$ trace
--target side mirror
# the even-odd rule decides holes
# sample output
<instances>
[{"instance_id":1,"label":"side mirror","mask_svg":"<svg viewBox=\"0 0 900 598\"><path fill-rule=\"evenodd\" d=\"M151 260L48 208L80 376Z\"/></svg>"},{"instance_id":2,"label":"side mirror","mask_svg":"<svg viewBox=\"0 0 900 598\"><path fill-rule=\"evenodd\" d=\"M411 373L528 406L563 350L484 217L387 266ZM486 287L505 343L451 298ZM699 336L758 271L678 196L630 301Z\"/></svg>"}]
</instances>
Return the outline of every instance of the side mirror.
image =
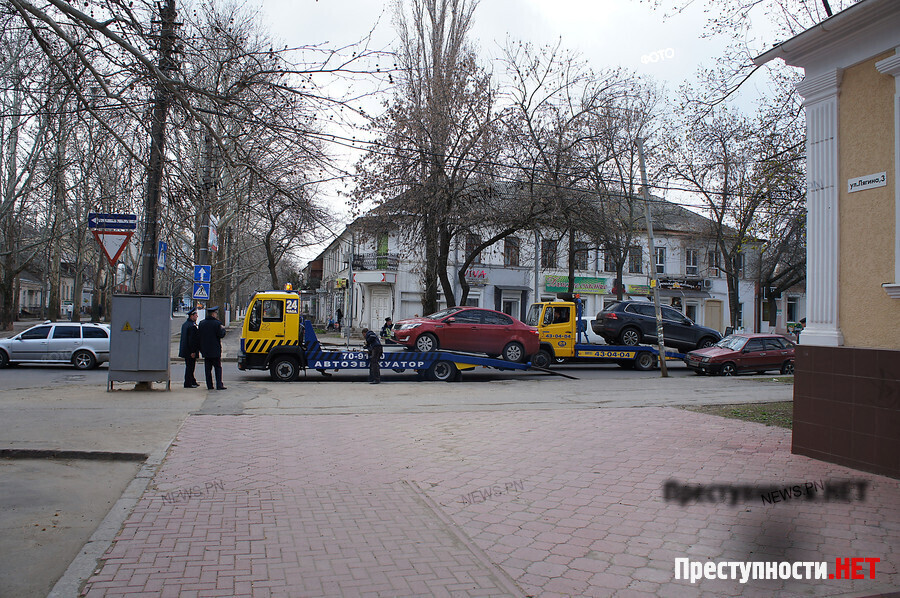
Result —
<instances>
[{"instance_id":1,"label":"side mirror","mask_svg":"<svg viewBox=\"0 0 900 598\"><path fill-rule=\"evenodd\" d=\"M445 322L449 324L455 323L456 320L455 317L450 317L446 319Z\"/></svg>"}]
</instances>

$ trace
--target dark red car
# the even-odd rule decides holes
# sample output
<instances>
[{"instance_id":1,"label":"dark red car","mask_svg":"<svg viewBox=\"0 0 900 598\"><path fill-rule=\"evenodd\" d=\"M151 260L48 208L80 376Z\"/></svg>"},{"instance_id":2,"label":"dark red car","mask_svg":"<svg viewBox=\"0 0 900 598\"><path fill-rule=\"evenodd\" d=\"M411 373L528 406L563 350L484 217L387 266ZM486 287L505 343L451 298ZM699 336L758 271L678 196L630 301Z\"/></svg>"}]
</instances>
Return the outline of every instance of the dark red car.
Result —
<instances>
[{"instance_id":1,"label":"dark red car","mask_svg":"<svg viewBox=\"0 0 900 598\"><path fill-rule=\"evenodd\" d=\"M692 351L685 356L686 366L699 374L719 374L729 376L744 371L763 373L769 370L778 370L784 374L792 374L794 370L794 343L784 336L775 334L758 334L741 333L730 335L713 346Z\"/></svg>"},{"instance_id":2,"label":"dark red car","mask_svg":"<svg viewBox=\"0 0 900 598\"><path fill-rule=\"evenodd\" d=\"M394 338L397 342L420 352L443 350L484 353L490 356L501 356L507 361L524 362L539 351L539 338L537 330L502 312L474 307L451 307L424 317L398 321L393 328Z\"/></svg>"}]
</instances>

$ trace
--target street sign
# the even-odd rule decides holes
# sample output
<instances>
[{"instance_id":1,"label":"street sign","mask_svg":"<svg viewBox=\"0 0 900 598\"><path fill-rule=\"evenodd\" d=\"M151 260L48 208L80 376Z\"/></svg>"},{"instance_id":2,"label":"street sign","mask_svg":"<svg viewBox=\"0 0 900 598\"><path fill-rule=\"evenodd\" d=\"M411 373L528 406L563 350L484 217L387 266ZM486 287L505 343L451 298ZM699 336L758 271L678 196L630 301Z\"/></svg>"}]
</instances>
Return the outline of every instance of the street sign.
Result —
<instances>
[{"instance_id":1,"label":"street sign","mask_svg":"<svg viewBox=\"0 0 900 598\"><path fill-rule=\"evenodd\" d=\"M89 229L136 230L137 222L137 216L134 214L112 214L88 213L88 223Z\"/></svg>"},{"instance_id":2,"label":"street sign","mask_svg":"<svg viewBox=\"0 0 900 598\"><path fill-rule=\"evenodd\" d=\"M118 259L126 246L134 231L93 230L92 232L95 238L100 245L111 265L115 266Z\"/></svg>"},{"instance_id":3,"label":"street sign","mask_svg":"<svg viewBox=\"0 0 900 598\"><path fill-rule=\"evenodd\" d=\"M208 300L210 292L210 284L202 282L194 282L193 286L193 290L192 299L197 300Z\"/></svg>"},{"instance_id":4,"label":"street sign","mask_svg":"<svg viewBox=\"0 0 900 598\"><path fill-rule=\"evenodd\" d=\"M211 265L194 265L194 281L199 282L204 282L208 283L211 279Z\"/></svg>"},{"instance_id":5,"label":"street sign","mask_svg":"<svg viewBox=\"0 0 900 598\"><path fill-rule=\"evenodd\" d=\"M163 241L160 241L159 244L157 260L158 268L160 270L165 270L166 261L167 253L167 243Z\"/></svg>"}]
</instances>

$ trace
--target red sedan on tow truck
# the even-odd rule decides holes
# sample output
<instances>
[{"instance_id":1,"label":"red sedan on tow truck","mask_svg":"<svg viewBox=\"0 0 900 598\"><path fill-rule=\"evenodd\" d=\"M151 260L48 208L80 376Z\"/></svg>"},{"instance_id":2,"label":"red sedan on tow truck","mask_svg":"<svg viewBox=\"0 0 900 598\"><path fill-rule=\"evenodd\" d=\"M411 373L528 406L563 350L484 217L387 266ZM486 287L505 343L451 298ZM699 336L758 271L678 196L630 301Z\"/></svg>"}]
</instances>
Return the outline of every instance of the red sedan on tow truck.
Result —
<instances>
[{"instance_id":1,"label":"red sedan on tow truck","mask_svg":"<svg viewBox=\"0 0 900 598\"><path fill-rule=\"evenodd\" d=\"M488 309L471 307L451 307L421 318L405 319L395 323L393 330L395 340L408 348L423 352L442 350L484 353L490 356L502 356L506 361L524 362L539 351L539 338L537 330L504 313Z\"/></svg>"}]
</instances>

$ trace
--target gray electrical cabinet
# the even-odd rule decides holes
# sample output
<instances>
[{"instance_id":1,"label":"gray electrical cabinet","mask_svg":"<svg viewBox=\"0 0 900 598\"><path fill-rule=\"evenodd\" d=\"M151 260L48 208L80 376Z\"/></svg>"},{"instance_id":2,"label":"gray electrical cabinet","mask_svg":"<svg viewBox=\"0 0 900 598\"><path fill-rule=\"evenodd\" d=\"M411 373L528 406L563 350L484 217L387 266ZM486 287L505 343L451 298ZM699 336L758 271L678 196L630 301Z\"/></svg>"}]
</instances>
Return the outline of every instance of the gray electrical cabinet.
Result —
<instances>
[{"instance_id":1,"label":"gray electrical cabinet","mask_svg":"<svg viewBox=\"0 0 900 598\"><path fill-rule=\"evenodd\" d=\"M111 328L108 389L112 389L113 382L165 382L170 389L170 348L171 342L172 300L167 296L143 295L113 295L111 310Z\"/></svg>"}]
</instances>

